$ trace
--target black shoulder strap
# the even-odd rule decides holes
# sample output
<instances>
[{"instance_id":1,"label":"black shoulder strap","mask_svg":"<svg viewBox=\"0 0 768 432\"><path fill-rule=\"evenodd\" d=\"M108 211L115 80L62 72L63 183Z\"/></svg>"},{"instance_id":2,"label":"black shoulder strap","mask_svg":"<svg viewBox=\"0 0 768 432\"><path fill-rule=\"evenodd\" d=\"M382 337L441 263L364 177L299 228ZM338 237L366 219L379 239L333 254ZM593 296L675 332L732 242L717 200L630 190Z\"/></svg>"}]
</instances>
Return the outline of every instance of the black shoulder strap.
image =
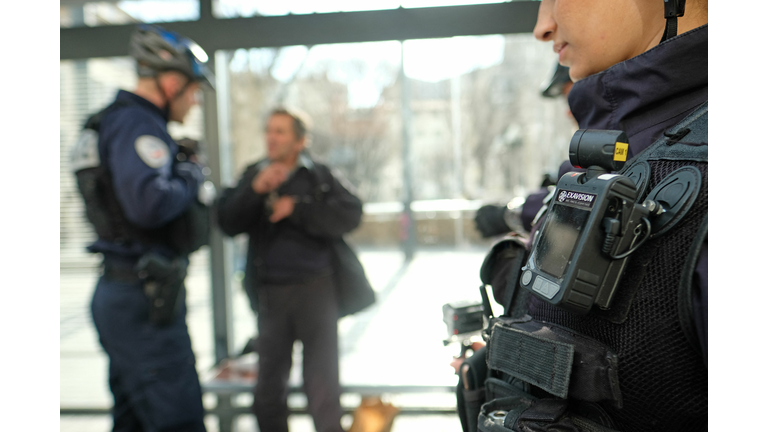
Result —
<instances>
[{"instance_id":1,"label":"black shoulder strap","mask_svg":"<svg viewBox=\"0 0 768 432\"><path fill-rule=\"evenodd\" d=\"M696 352L704 356L698 334L694 317L693 294L693 282L694 276L703 245L707 239L708 233L708 217L705 216L694 239L687 256L682 271L678 293L678 314L681 327L686 338Z\"/></svg>"},{"instance_id":2,"label":"black shoulder strap","mask_svg":"<svg viewBox=\"0 0 768 432\"><path fill-rule=\"evenodd\" d=\"M91 115L85 122L84 129L90 129L94 130L98 132L100 128L101 122L104 116L109 112L117 108L122 107L129 106L133 104L127 101L121 100L117 100L112 103L96 113Z\"/></svg>"},{"instance_id":3,"label":"black shoulder strap","mask_svg":"<svg viewBox=\"0 0 768 432\"><path fill-rule=\"evenodd\" d=\"M706 162L708 158L708 100L698 107L684 119L666 131L663 136L635 157L625 165L619 174L624 174L637 164L644 161L665 159L666 160L685 160Z\"/></svg>"},{"instance_id":4,"label":"black shoulder strap","mask_svg":"<svg viewBox=\"0 0 768 432\"><path fill-rule=\"evenodd\" d=\"M333 184L334 177L330 167L320 164L313 160L313 165L310 169L311 172L315 181L315 187L314 194L316 199L320 200L324 199L326 193L330 191Z\"/></svg>"},{"instance_id":5,"label":"black shoulder strap","mask_svg":"<svg viewBox=\"0 0 768 432\"><path fill-rule=\"evenodd\" d=\"M708 102L705 102L680 122L665 132L663 137L658 140L634 158L624 168L621 173L627 172L634 166L647 161L674 160L708 163ZM703 355L694 319L693 300L693 278L703 245L707 238L708 228L707 217L705 216L689 250L682 272L678 292L678 315L679 321L686 338L694 349Z\"/></svg>"}]
</instances>

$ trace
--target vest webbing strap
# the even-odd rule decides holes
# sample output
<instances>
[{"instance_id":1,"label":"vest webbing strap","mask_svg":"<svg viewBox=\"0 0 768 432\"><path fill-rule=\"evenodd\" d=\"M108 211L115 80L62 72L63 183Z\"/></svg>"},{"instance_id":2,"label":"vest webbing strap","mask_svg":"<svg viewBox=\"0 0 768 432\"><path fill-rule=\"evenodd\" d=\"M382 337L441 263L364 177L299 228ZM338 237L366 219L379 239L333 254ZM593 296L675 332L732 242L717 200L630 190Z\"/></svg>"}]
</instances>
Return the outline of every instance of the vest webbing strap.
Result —
<instances>
[{"instance_id":1,"label":"vest webbing strap","mask_svg":"<svg viewBox=\"0 0 768 432\"><path fill-rule=\"evenodd\" d=\"M491 369L500 371L534 385L556 396L563 398L567 398L575 349L574 345L545 338L535 334L500 325L495 325L491 335L488 354L488 364Z\"/></svg>"},{"instance_id":2,"label":"vest webbing strap","mask_svg":"<svg viewBox=\"0 0 768 432\"><path fill-rule=\"evenodd\" d=\"M707 162L708 158L708 102L704 102L680 122L667 130L667 135L663 136L628 162L619 173L623 174L629 171L631 167L642 161L657 160L685 160ZM671 139L669 134L676 134L680 133L680 137L676 139Z\"/></svg>"},{"instance_id":3,"label":"vest webbing strap","mask_svg":"<svg viewBox=\"0 0 768 432\"><path fill-rule=\"evenodd\" d=\"M509 273L504 295L503 303L505 315L513 317L521 317L527 313L527 303L530 292L519 287L519 281L520 271L527 256L524 245L520 245L517 249L516 254L512 261L511 267Z\"/></svg>"}]
</instances>

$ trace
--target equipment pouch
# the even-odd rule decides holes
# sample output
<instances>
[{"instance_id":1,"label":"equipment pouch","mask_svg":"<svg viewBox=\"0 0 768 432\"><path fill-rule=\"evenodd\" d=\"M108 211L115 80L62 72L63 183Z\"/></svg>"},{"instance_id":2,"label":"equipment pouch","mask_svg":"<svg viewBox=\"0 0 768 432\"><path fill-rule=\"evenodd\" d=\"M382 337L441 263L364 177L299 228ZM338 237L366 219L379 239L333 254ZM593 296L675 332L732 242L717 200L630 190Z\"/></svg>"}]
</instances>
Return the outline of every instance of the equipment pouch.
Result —
<instances>
[{"instance_id":1,"label":"equipment pouch","mask_svg":"<svg viewBox=\"0 0 768 432\"><path fill-rule=\"evenodd\" d=\"M563 399L539 399L518 389L515 395L497 399L483 405L478 418L478 431L486 432L620 432L609 427L572 412L568 401Z\"/></svg>"},{"instance_id":2,"label":"equipment pouch","mask_svg":"<svg viewBox=\"0 0 768 432\"><path fill-rule=\"evenodd\" d=\"M144 285L144 290L149 302L149 320L153 325L163 326L171 324L176 317L182 298L181 294L188 264L186 260L179 258L169 260L155 253L151 252L141 257L136 266L138 274Z\"/></svg>"},{"instance_id":3,"label":"equipment pouch","mask_svg":"<svg viewBox=\"0 0 768 432\"><path fill-rule=\"evenodd\" d=\"M196 251L200 248L209 244L210 226L210 208L198 200L194 200L188 209L180 216L171 222L167 228L171 248L178 253L182 255L190 254Z\"/></svg>"},{"instance_id":4,"label":"equipment pouch","mask_svg":"<svg viewBox=\"0 0 768 432\"><path fill-rule=\"evenodd\" d=\"M586 402L609 403L618 408L622 407L622 401L618 378L618 357L610 348L595 340L563 327L533 319L528 315L522 319L496 318L490 324L487 362L490 369L502 372L535 386L557 397L573 399Z\"/></svg>"},{"instance_id":5,"label":"equipment pouch","mask_svg":"<svg viewBox=\"0 0 768 432\"><path fill-rule=\"evenodd\" d=\"M529 385L520 380L512 378L510 382L495 377L491 377L485 380L485 400L490 401L495 399L509 396L515 394L519 391L526 391L529 387Z\"/></svg>"},{"instance_id":6,"label":"equipment pouch","mask_svg":"<svg viewBox=\"0 0 768 432\"><path fill-rule=\"evenodd\" d=\"M510 396L493 400L486 403L482 406L478 418L478 431L483 432L505 432L514 431L513 427L518 417L535 403L537 398L520 390L515 389Z\"/></svg>"}]
</instances>

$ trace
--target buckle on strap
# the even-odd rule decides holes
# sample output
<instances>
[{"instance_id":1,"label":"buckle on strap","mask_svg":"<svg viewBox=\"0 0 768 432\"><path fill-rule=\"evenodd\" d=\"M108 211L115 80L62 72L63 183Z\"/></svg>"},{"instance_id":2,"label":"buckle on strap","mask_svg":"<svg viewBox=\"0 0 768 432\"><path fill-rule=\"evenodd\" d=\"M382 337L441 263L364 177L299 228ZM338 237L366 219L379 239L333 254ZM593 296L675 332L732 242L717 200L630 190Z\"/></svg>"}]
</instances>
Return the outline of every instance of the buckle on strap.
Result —
<instances>
[{"instance_id":1,"label":"buckle on strap","mask_svg":"<svg viewBox=\"0 0 768 432\"><path fill-rule=\"evenodd\" d=\"M622 401L618 378L618 356L604 344L560 326L535 320L527 316L522 319L496 318L491 324L487 358L489 368L505 373L542 389L555 396L590 402L610 402L620 409Z\"/></svg>"}]
</instances>

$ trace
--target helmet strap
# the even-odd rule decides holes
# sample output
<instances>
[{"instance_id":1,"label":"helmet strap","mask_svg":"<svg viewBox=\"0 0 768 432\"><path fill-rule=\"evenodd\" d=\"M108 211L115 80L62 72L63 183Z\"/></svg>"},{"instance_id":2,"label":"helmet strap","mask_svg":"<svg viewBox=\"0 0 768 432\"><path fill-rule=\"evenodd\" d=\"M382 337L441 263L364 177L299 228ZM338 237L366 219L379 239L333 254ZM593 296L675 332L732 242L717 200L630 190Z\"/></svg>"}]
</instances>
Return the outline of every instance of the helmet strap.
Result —
<instances>
[{"instance_id":1,"label":"helmet strap","mask_svg":"<svg viewBox=\"0 0 768 432\"><path fill-rule=\"evenodd\" d=\"M155 74L157 75L154 75L154 80L160 94L163 98L165 102L162 109L166 112L169 112L170 105L170 101L167 96L166 98L165 92L160 82L159 78L159 74Z\"/></svg>"},{"instance_id":2,"label":"helmet strap","mask_svg":"<svg viewBox=\"0 0 768 432\"><path fill-rule=\"evenodd\" d=\"M188 78L186 82L177 92L173 97L172 100L176 100L180 98L191 84L194 82L193 80Z\"/></svg>"}]
</instances>

